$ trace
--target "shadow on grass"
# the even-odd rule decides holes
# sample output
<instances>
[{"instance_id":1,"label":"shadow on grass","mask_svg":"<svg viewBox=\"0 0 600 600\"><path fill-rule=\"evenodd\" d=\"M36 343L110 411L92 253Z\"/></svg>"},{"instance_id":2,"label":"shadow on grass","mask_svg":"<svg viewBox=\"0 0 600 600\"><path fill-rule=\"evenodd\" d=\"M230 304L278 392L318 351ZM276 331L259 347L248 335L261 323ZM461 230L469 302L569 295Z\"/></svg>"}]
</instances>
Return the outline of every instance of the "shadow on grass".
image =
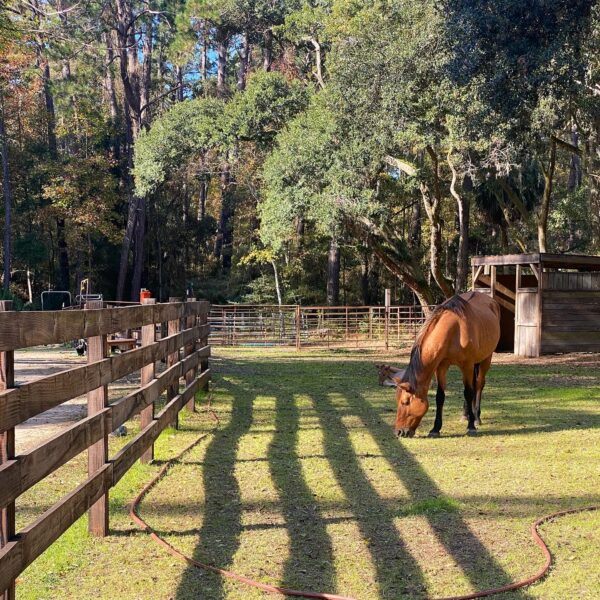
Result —
<instances>
[{"instance_id":1,"label":"shadow on grass","mask_svg":"<svg viewBox=\"0 0 600 600\"><path fill-rule=\"evenodd\" d=\"M205 494L204 519L199 534L199 542L192 557L200 561L227 568L230 564L238 548L243 529L241 521L242 513L240 490L235 474L236 457L238 445L241 438L251 428L253 415L253 394L234 395L230 420L226 427L216 430L205 454L203 473L203 482ZM187 567L178 586L176 598L189 600L201 597L215 599L225 598L225 591L222 577ZM220 382L230 394L234 390L225 382Z\"/></svg>"},{"instance_id":2,"label":"shadow on grass","mask_svg":"<svg viewBox=\"0 0 600 600\"><path fill-rule=\"evenodd\" d=\"M475 590L479 590L508 584L513 581L512 577L506 572L457 511L443 511L431 513L423 511L431 527L438 540L461 568ZM357 395L353 403L366 428L371 434L386 461L406 487L412 501L417 503L430 499L443 498L444 494L422 468L418 461L403 443L392 438L390 426L383 421L362 395ZM525 599L531 597L524 591L514 593L513 598Z\"/></svg>"},{"instance_id":3,"label":"shadow on grass","mask_svg":"<svg viewBox=\"0 0 600 600\"><path fill-rule=\"evenodd\" d=\"M355 388L377 387L370 363L352 365L352 372L341 362L276 360L256 358L251 360L220 359L220 371L233 374L229 381L223 380L219 385L234 394L232 418L228 426L215 434L203 461L206 502L203 525L194 557L226 568L231 563L245 529L282 527L282 525L256 523L246 528L241 526L241 511L252 507L240 505L240 494L235 474L237 448L241 436L250 430L253 414L253 398L258 394L276 398L275 410L264 410L265 418L273 420L275 427L267 458L280 501L276 507L284 515L290 554L285 565L282 585L334 592L336 587L332 543L327 532L328 524L354 521L366 540L377 577L378 595L382 598L397 598L401 595L419 599L426 594L423 574L415 560L406 549L393 521L412 507L443 498L441 490L410 451L410 445L397 442L386 419L391 411L380 406L373 406ZM325 518L303 475L297 448L303 414L288 390L297 391L310 398L324 436L324 453L352 511L352 517ZM458 510L421 511L439 541L460 567L475 590L509 583L512 579L478 538ZM410 496L410 505L401 506L402 500L392 502L379 496L364 472L360 455L355 452L349 435L354 426L344 424L344 416L357 416L378 445L377 456L383 457L403 483ZM582 428L582 421L549 411L542 420L531 404L516 414L506 413L496 418L518 428L497 430L484 428L481 435L508 435ZM217 577L189 569L183 576L177 595L178 600L201 596L213 600L225 598L224 586ZM581 416L593 426L600 426L598 414L582 412ZM528 504L515 503L507 513L527 513ZM346 402L338 407L326 393L332 389ZM523 590L510 597L521 599L530 598ZM496 409L502 408L502 400L497 400ZM507 508L505 499L498 500Z\"/></svg>"},{"instance_id":4,"label":"shadow on grass","mask_svg":"<svg viewBox=\"0 0 600 600\"><path fill-rule=\"evenodd\" d=\"M336 478L348 501L362 536L367 542L369 551L376 573L376 582L381 598L413 597L416 593L420 596L426 591L422 572L418 564L407 549L394 524L394 516L387 503L382 500L368 479L354 451L348 432L335 408L328 397L312 398L313 407L319 417L323 431L325 452Z\"/></svg>"},{"instance_id":5,"label":"shadow on grass","mask_svg":"<svg viewBox=\"0 0 600 600\"><path fill-rule=\"evenodd\" d=\"M290 554L285 566L282 585L296 589L316 591L335 591L335 574L333 568L333 549L318 505L302 474L302 466L297 454L298 432L300 424L300 413L293 397L280 395L276 399L275 433L268 449L268 459L274 484L279 496L289 538Z\"/></svg>"}]
</instances>

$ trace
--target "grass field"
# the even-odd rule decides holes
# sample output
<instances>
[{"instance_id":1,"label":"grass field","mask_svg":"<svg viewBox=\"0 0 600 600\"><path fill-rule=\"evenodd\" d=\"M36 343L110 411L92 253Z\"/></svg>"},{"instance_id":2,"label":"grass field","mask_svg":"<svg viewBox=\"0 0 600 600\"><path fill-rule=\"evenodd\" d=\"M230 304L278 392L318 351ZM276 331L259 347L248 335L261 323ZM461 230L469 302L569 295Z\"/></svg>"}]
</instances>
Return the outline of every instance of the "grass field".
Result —
<instances>
[{"instance_id":1,"label":"grass field","mask_svg":"<svg viewBox=\"0 0 600 600\"><path fill-rule=\"evenodd\" d=\"M263 593L189 567L170 556L134 527L127 515L127 504L165 461L205 431L209 435L178 463L141 504L144 517L174 545L203 561L226 567L260 580L296 588L341 593L361 600L439 597L500 585L533 574L543 563L540 551L530 542L529 525L537 516L563 508L600 504L600 359L583 355L537 361L519 361L504 355L491 369L483 399L481 434L473 438L464 436L465 424L459 420L463 401L458 371L451 371L442 439L425 438L434 418L431 409L414 439L396 440L393 435L394 391L378 387L373 362L380 358L372 353L267 351L215 349L214 406L222 421L217 431L206 414L183 415L181 432L165 432L157 444L158 464L133 468L111 496L111 537L100 540L87 537L84 517L21 576L16 592L21 599L253 599L268 597ZM542 526L556 565L543 582L505 598L600 599L600 512L576 515ZM22 525L84 478L84 455L20 498L17 510Z\"/></svg>"}]
</instances>

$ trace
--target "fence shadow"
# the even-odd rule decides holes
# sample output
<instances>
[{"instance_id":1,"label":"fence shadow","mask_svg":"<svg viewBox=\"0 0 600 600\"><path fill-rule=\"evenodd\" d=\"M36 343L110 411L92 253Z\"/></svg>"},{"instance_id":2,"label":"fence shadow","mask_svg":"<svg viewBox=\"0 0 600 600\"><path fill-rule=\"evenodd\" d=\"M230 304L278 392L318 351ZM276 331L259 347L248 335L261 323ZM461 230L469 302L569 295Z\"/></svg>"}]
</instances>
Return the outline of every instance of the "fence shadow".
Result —
<instances>
[{"instance_id":1,"label":"fence shadow","mask_svg":"<svg viewBox=\"0 0 600 600\"><path fill-rule=\"evenodd\" d=\"M324 591L335 591L335 573L333 567L333 547L318 505L302 473L302 465L297 453L298 434L300 423L300 412L293 396L286 394L279 394L276 398L275 433L268 449L268 459L274 485L277 490L289 540L289 556L285 563L282 586L303 590Z\"/></svg>"},{"instance_id":2,"label":"fence shadow","mask_svg":"<svg viewBox=\"0 0 600 600\"><path fill-rule=\"evenodd\" d=\"M236 395L234 388L223 381L219 384L228 392L234 394L230 421L226 427L217 429L207 449L203 463L203 482L205 497L203 524L199 532L199 541L192 556L199 561L226 568L231 562L239 546L240 537L242 533L242 510L240 490L235 474L236 457L238 445L241 438L251 428L253 415L253 394ZM176 598L189 600L199 598L198 592L202 589L202 597L216 600L225 598L224 582L220 576L204 572L194 568L186 568L177 589Z\"/></svg>"},{"instance_id":3,"label":"fence shadow","mask_svg":"<svg viewBox=\"0 0 600 600\"><path fill-rule=\"evenodd\" d=\"M376 595L381 598L423 598L426 594L425 577L417 561L407 549L396 527L396 519L403 514L403 505L444 497L443 491L410 451L410 445L395 440L389 423L390 415L380 403L372 404L362 392L370 380L376 386L371 363L365 360L363 365L354 361L351 371L341 362L302 359L302 370L312 374L297 387L298 363L292 359L221 359L217 362L219 371L235 376L218 385L233 395L232 417L227 427L217 432L202 462L206 501L205 515L194 557L226 568L231 563L243 535L242 511L251 508L241 504L241 495L235 475L237 447L242 436L251 431L255 395L268 396L275 399L275 410L264 410L274 421L273 435L267 451L266 459L278 498L276 509L281 512L289 542L289 555L285 562L281 585L303 589L344 593L336 589L333 544L327 529L337 518L325 515L302 473L302 459L298 451L299 433L306 428L305 414L315 421L323 434L323 450L309 453L326 459L345 497L350 517L340 517L340 521L355 523L367 544L375 575ZM461 513L455 510L423 513L435 538L461 570L474 590L509 584L513 579L479 538ZM399 499L397 505L380 496L364 470L360 455L354 450L351 434L356 425L370 433L377 448L376 455L384 460L402 483L409 496L408 502ZM177 595L178 600L196 598L200 589L205 599L220 600L226 596L223 584L217 577L188 569L183 577ZM292 393L297 390L313 404L307 408L300 407ZM511 594L511 598L524 600L531 597L526 590ZM532 430L547 431L549 426L539 421L532 424ZM514 507L525 517L528 513L526 503ZM567 429L579 427L568 421L562 424ZM345 422L346 417L355 420L351 425ZM336 396L328 395L328 388L336 392ZM505 430L506 434L527 432ZM272 527L267 523L255 527Z\"/></svg>"}]
</instances>

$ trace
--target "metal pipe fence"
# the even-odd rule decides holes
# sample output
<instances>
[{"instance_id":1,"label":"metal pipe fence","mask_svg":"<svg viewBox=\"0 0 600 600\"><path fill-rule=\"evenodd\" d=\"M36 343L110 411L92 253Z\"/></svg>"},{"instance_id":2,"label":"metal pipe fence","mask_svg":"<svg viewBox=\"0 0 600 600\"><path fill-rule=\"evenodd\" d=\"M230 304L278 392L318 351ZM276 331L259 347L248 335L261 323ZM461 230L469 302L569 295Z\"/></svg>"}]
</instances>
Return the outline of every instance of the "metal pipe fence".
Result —
<instances>
[{"instance_id":1,"label":"metal pipe fence","mask_svg":"<svg viewBox=\"0 0 600 600\"><path fill-rule=\"evenodd\" d=\"M308 347L401 347L412 345L421 326L427 318L421 305L391 306L340 306L260 305L212 305L209 320L211 328L210 341L212 345L233 346L288 346L300 349Z\"/></svg>"}]
</instances>

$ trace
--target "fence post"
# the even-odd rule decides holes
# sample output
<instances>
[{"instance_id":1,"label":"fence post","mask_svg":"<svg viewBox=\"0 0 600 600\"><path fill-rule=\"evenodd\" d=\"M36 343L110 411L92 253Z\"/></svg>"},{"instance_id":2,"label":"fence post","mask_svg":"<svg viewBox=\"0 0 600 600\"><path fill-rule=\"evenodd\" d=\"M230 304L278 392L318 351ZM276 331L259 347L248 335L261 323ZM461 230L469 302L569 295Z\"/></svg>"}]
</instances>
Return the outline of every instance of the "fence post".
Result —
<instances>
[{"instance_id":1,"label":"fence post","mask_svg":"<svg viewBox=\"0 0 600 600\"><path fill-rule=\"evenodd\" d=\"M301 319L300 306L296 304L295 311L295 319L296 341L296 349L298 352L301 348Z\"/></svg>"},{"instance_id":2,"label":"fence post","mask_svg":"<svg viewBox=\"0 0 600 600\"><path fill-rule=\"evenodd\" d=\"M178 318L173 320L168 321L168 330L167 332L168 336L175 335L179 333L181 329L181 319ZM179 378L178 380L167 388L167 403L175 397L179 392ZM180 359L179 347L176 351L167 356L167 368L175 365ZM179 415L177 413L172 424L175 429L178 429ZM180 302L182 299L175 297L169 297L169 303Z\"/></svg>"},{"instance_id":3,"label":"fence post","mask_svg":"<svg viewBox=\"0 0 600 600\"><path fill-rule=\"evenodd\" d=\"M185 373L185 377L186 387L193 383L194 380L197 376L197 367L193 368ZM197 342L191 342L184 347L184 356L187 357L197 350ZM198 320L196 315L192 315L187 317L185 325L187 329L194 327L197 324ZM187 410L194 412L196 411L195 402L195 394L188 402L186 405ZM195 302L197 298L191 298L187 297L186 302Z\"/></svg>"},{"instance_id":4,"label":"fence post","mask_svg":"<svg viewBox=\"0 0 600 600\"><path fill-rule=\"evenodd\" d=\"M152 344L156 341L156 325L153 318L152 323L142 326L141 331L141 345L146 346ZM140 417L140 427L142 430L146 427L151 424L154 418L154 402L153 402L141 410ZM143 386L151 382L155 377L155 363L153 362L141 368L141 378L140 385ZM151 444L140 457L140 462L144 464L150 463L154 458L154 444ZM152 298L143 298L141 301L142 305L152 305L156 304L156 299Z\"/></svg>"},{"instance_id":5,"label":"fence post","mask_svg":"<svg viewBox=\"0 0 600 600\"><path fill-rule=\"evenodd\" d=\"M15 535L15 503L13 502L2 508L0 519L0 548L8 544ZM1 391L14 387L14 351L0 352L0 389ZM14 427L0 433L0 465L15 458L15 432ZM15 600L15 582L13 581L7 589L0 595L0 599L5 600ZM12 301L4 300L0 302L0 311L12 311Z\"/></svg>"},{"instance_id":6,"label":"fence post","mask_svg":"<svg viewBox=\"0 0 600 600\"><path fill-rule=\"evenodd\" d=\"M203 357L200 362L200 372L202 373L209 368L209 361L208 357ZM209 321L209 312L200 316L200 326L208 325ZM207 333L200 338L200 344L202 348L208 345L208 337L209 333ZM209 391L209 381L205 381L207 382L203 386L203 391Z\"/></svg>"},{"instance_id":7,"label":"fence post","mask_svg":"<svg viewBox=\"0 0 600 600\"><path fill-rule=\"evenodd\" d=\"M385 291L385 347L387 351L389 348L389 324L390 318L391 296L391 290L386 288Z\"/></svg>"},{"instance_id":8,"label":"fence post","mask_svg":"<svg viewBox=\"0 0 600 600\"><path fill-rule=\"evenodd\" d=\"M104 538L109 532L109 503L108 492L89 508L89 516L88 529L91 535ZM108 462L108 434L105 423L102 438L88 449L88 476L92 476ZM107 335L100 335L87 338L87 360L88 364L102 360L107 357ZM87 400L88 416L92 416L105 409L108 405L108 386L105 385L87 393ZM103 301L92 301L85 304L85 310L103 309Z\"/></svg>"}]
</instances>

